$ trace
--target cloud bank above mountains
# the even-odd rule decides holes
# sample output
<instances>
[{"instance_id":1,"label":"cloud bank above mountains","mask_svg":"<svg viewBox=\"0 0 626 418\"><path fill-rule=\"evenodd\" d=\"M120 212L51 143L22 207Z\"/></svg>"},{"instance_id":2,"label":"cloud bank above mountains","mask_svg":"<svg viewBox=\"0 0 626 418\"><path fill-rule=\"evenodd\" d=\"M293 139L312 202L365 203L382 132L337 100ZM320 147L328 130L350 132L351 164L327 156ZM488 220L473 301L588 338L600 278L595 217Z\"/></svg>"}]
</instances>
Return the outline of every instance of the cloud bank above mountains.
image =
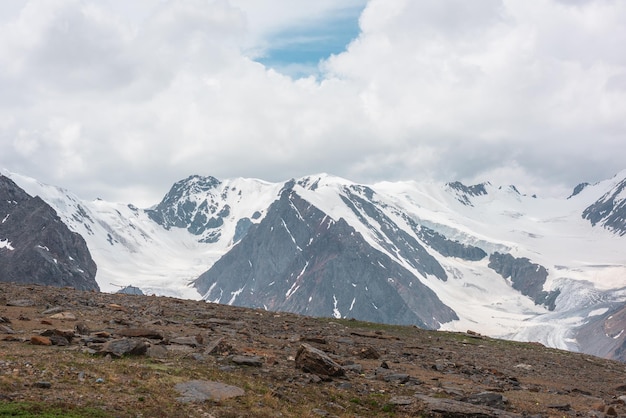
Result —
<instances>
[{"instance_id":1,"label":"cloud bank above mountains","mask_svg":"<svg viewBox=\"0 0 626 418\"><path fill-rule=\"evenodd\" d=\"M577 182L602 180L624 168L626 140L626 3L612 0L558 1L488 0L470 4L463 0L349 0L338 6L335 1L238 0L122 1L57 0L35 1L17 0L0 4L0 167L69 188L85 198L102 198L144 205L156 203L174 181L194 173L224 178L244 176L278 181L318 172L328 172L360 182L415 179L482 181L516 185L526 194L566 194ZM308 46L336 33L332 25L353 14L360 30L341 53L331 53L306 77L290 76L285 69L299 61L275 63L265 59L282 44L298 42L292 38L299 28L308 27Z\"/></svg>"}]
</instances>

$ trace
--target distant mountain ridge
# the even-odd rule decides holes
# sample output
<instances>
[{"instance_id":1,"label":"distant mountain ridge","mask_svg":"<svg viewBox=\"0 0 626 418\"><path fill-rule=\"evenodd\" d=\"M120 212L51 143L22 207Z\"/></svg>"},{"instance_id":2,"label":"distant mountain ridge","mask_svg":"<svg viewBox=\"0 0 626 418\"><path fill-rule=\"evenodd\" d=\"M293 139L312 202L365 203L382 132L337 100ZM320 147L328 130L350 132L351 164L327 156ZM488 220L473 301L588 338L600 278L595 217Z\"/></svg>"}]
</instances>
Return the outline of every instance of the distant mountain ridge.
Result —
<instances>
[{"instance_id":1,"label":"distant mountain ridge","mask_svg":"<svg viewBox=\"0 0 626 418\"><path fill-rule=\"evenodd\" d=\"M568 199L549 199L524 195L514 186L497 187L488 182L475 185L402 182L362 185L323 173L281 183L270 183L254 179L219 179L194 175L175 183L159 204L149 209L101 201L85 202L69 192L14 174L16 182L51 204L70 228L84 236L98 266L98 285L107 292L132 284L148 294L153 293L319 316L352 317L367 320L455 330L473 329L488 335L525 340L535 340L551 346L573 350L613 353L622 340L607 341L602 347L581 337L626 301L626 258L623 251L625 171L604 182L577 188ZM611 329L621 326L612 321Z\"/></svg>"}]
</instances>

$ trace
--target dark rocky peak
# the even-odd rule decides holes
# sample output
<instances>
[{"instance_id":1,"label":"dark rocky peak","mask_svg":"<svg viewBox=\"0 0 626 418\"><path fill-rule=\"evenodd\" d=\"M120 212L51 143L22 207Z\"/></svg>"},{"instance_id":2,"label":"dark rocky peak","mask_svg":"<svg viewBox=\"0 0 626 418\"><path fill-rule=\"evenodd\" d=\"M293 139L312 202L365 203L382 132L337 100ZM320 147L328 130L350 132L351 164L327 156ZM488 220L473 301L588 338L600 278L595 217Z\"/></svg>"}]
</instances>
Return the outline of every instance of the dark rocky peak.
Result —
<instances>
[{"instance_id":1,"label":"dark rocky peak","mask_svg":"<svg viewBox=\"0 0 626 418\"><path fill-rule=\"evenodd\" d=\"M468 186L465 185L459 181L455 181L446 184L447 187L454 191L457 199L458 200L465 205L469 206L473 206L470 197L485 195L487 194L486 186L490 183L482 183L474 185Z\"/></svg>"},{"instance_id":2,"label":"dark rocky peak","mask_svg":"<svg viewBox=\"0 0 626 418\"><path fill-rule=\"evenodd\" d=\"M582 217L590 221L592 225L601 224L604 228L622 236L626 234L626 177L594 203L588 207L583 212Z\"/></svg>"},{"instance_id":3,"label":"dark rocky peak","mask_svg":"<svg viewBox=\"0 0 626 418\"><path fill-rule=\"evenodd\" d=\"M83 290L100 290L95 280L96 265L91 256L84 240L79 234L72 232L60 219L54 209L38 197L31 197L10 179L0 174L0 244L0 280L19 283L32 283L56 286L68 286Z\"/></svg>"},{"instance_id":4,"label":"dark rocky peak","mask_svg":"<svg viewBox=\"0 0 626 418\"><path fill-rule=\"evenodd\" d=\"M206 194L215 189L222 183L219 180L211 176L205 177L197 175L192 175L185 179L179 181L175 183L164 197L162 201L156 206L155 210L164 207L169 207L181 201L186 201L192 196L202 194Z\"/></svg>"},{"instance_id":5,"label":"dark rocky peak","mask_svg":"<svg viewBox=\"0 0 626 418\"><path fill-rule=\"evenodd\" d=\"M587 182L583 182L574 187L574 188L571 194L567 199L569 199L577 195L583 191L586 187L590 185L591 184Z\"/></svg>"},{"instance_id":6,"label":"dark rocky peak","mask_svg":"<svg viewBox=\"0 0 626 418\"><path fill-rule=\"evenodd\" d=\"M457 318L456 314L439 300L435 293L425 286L409 271L387 255L375 249L365 241L364 237L343 219L335 220L292 190L284 190L279 198L270 206L266 215L260 223L252 226L240 242L195 281L194 285L206 300L216 302L281 311L297 312L315 316L353 317L371 321L410 324L436 329L440 324Z\"/></svg>"},{"instance_id":7,"label":"dark rocky peak","mask_svg":"<svg viewBox=\"0 0 626 418\"><path fill-rule=\"evenodd\" d=\"M213 177L205 177L194 175L183 180L176 182L160 203L153 208L145 211L150 218L168 230L172 227L183 228L196 235L203 235L209 230L220 227L223 223L223 218L230 214L230 207L224 201L228 194L227 190L220 190L221 182ZM210 241L219 239L219 233L209 234L201 239Z\"/></svg>"}]
</instances>

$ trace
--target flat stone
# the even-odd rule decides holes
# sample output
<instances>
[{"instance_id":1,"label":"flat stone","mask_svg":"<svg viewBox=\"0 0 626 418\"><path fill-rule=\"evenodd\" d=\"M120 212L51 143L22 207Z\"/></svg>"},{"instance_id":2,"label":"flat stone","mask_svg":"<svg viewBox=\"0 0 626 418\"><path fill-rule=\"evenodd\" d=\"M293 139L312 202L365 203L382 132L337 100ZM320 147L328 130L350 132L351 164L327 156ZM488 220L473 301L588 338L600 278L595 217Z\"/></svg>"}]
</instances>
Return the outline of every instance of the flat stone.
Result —
<instances>
[{"instance_id":1,"label":"flat stone","mask_svg":"<svg viewBox=\"0 0 626 418\"><path fill-rule=\"evenodd\" d=\"M240 355L236 355L231 358L231 360L233 363L246 366L257 367L261 367L263 364L263 358L259 356L250 356Z\"/></svg>"},{"instance_id":2,"label":"flat stone","mask_svg":"<svg viewBox=\"0 0 626 418\"><path fill-rule=\"evenodd\" d=\"M186 403L195 402L203 402L208 400L219 401L230 398L242 396L246 393L244 390L238 387L224 384L219 382L212 381L194 380L191 381L179 383L175 385L175 390L179 392L182 396L177 398L178 401Z\"/></svg>"},{"instance_id":3,"label":"flat stone","mask_svg":"<svg viewBox=\"0 0 626 418\"><path fill-rule=\"evenodd\" d=\"M383 380L387 382L391 382L404 383L408 382L410 380L410 376L408 374L400 373L390 373L392 374L387 374L383 376Z\"/></svg>"},{"instance_id":4,"label":"flat stone","mask_svg":"<svg viewBox=\"0 0 626 418\"><path fill-rule=\"evenodd\" d=\"M42 336L32 336L30 340L31 344L35 345L39 345L48 346L52 345L52 341L48 337Z\"/></svg>"},{"instance_id":5,"label":"flat stone","mask_svg":"<svg viewBox=\"0 0 626 418\"><path fill-rule=\"evenodd\" d=\"M121 336L128 337L139 337L153 339L162 339L164 338L162 333L158 331L153 329L141 328L128 328L122 329L117 331L116 333Z\"/></svg>"},{"instance_id":6,"label":"flat stone","mask_svg":"<svg viewBox=\"0 0 626 418\"><path fill-rule=\"evenodd\" d=\"M415 400L414 398L407 396L394 396L396 397L392 397L389 401L390 404L395 405L402 406L411 405Z\"/></svg>"},{"instance_id":7,"label":"flat stone","mask_svg":"<svg viewBox=\"0 0 626 418\"><path fill-rule=\"evenodd\" d=\"M15 299L17 300L13 300L7 301L6 305L8 306L19 307L30 307L35 305L35 301L28 299Z\"/></svg>"},{"instance_id":8,"label":"flat stone","mask_svg":"<svg viewBox=\"0 0 626 418\"><path fill-rule=\"evenodd\" d=\"M470 395L465 400L465 401L473 404L490 406L493 407L502 408L508 401L506 397L499 393L495 392L490 392L488 391Z\"/></svg>"},{"instance_id":9,"label":"flat stone","mask_svg":"<svg viewBox=\"0 0 626 418\"><path fill-rule=\"evenodd\" d=\"M186 345L192 347L197 347L201 344L196 336L185 336L183 337L176 337L169 340L170 344Z\"/></svg>"},{"instance_id":10,"label":"flat stone","mask_svg":"<svg viewBox=\"0 0 626 418\"><path fill-rule=\"evenodd\" d=\"M54 314L48 317L51 319L55 319L69 321L75 321L77 320L76 316L73 313L65 311L67 312L62 312Z\"/></svg>"}]
</instances>

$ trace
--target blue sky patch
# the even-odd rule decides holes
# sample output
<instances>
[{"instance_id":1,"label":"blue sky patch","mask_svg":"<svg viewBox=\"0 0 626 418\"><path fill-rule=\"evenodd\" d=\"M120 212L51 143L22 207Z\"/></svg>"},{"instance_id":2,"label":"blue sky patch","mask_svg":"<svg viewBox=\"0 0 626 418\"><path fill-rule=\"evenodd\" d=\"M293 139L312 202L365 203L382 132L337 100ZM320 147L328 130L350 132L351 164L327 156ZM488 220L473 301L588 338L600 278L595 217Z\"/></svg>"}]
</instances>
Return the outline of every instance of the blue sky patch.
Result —
<instances>
[{"instance_id":1,"label":"blue sky patch","mask_svg":"<svg viewBox=\"0 0 626 418\"><path fill-rule=\"evenodd\" d=\"M330 16L326 19L313 21L309 24L290 28L275 34L268 39L269 47L257 61L280 72L296 78L319 74L318 63L331 55L343 52L349 43L358 36L360 31L358 21L363 7L343 9L341 13Z\"/></svg>"}]
</instances>

